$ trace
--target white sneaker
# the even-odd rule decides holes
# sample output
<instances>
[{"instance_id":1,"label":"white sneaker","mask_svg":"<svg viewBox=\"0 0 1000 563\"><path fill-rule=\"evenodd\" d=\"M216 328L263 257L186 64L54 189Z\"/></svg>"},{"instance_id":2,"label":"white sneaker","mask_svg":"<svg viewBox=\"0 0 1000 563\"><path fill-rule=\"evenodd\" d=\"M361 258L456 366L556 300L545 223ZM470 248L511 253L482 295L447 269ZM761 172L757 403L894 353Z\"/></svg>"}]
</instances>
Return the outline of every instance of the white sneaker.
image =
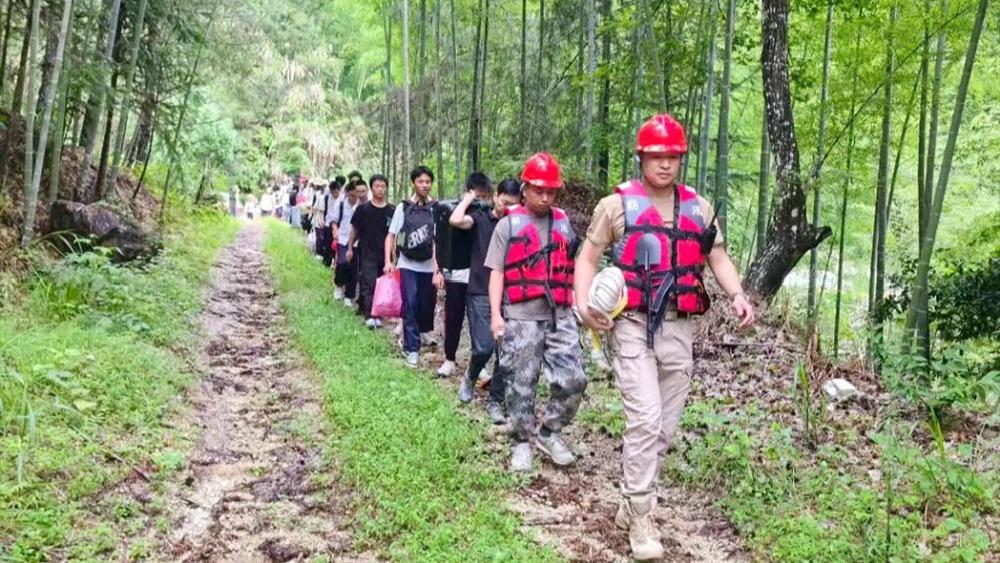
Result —
<instances>
[{"instance_id":1,"label":"white sneaker","mask_svg":"<svg viewBox=\"0 0 1000 563\"><path fill-rule=\"evenodd\" d=\"M419 356L418 352L409 352L406 356L406 365L411 368L417 368L419 363Z\"/></svg>"},{"instance_id":2,"label":"white sneaker","mask_svg":"<svg viewBox=\"0 0 1000 563\"><path fill-rule=\"evenodd\" d=\"M337 302L338 301L342 300L344 296L343 297L343 292L341 288L337 287L336 289L335 287L334 298Z\"/></svg>"},{"instance_id":3,"label":"white sneaker","mask_svg":"<svg viewBox=\"0 0 1000 563\"><path fill-rule=\"evenodd\" d=\"M376 321L375 319L371 318L370 318L365 321L365 325L368 329L373 330L377 328Z\"/></svg>"},{"instance_id":4,"label":"white sneaker","mask_svg":"<svg viewBox=\"0 0 1000 563\"><path fill-rule=\"evenodd\" d=\"M349 308L353 306L353 300L345 297L343 300L344 305Z\"/></svg>"},{"instance_id":5,"label":"white sneaker","mask_svg":"<svg viewBox=\"0 0 1000 563\"><path fill-rule=\"evenodd\" d=\"M438 369L436 372L437 377L443 378L451 376L453 372L455 367L455 363L447 359Z\"/></svg>"},{"instance_id":6,"label":"white sneaker","mask_svg":"<svg viewBox=\"0 0 1000 563\"><path fill-rule=\"evenodd\" d=\"M512 472L531 472L533 464L533 453L531 444L528 442L520 442L513 446L510 468Z\"/></svg>"},{"instance_id":7,"label":"white sneaker","mask_svg":"<svg viewBox=\"0 0 1000 563\"><path fill-rule=\"evenodd\" d=\"M383 328L383 324L381 320L377 318L374 319L374 322L375 328Z\"/></svg>"}]
</instances>

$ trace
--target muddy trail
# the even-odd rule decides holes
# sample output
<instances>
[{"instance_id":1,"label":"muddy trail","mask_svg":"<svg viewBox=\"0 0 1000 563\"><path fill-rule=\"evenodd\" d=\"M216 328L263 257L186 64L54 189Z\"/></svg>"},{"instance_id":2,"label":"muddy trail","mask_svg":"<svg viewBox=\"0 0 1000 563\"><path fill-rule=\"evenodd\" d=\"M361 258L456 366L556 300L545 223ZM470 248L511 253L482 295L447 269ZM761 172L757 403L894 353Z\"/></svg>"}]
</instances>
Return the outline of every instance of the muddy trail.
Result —
<instances>
[{"instance_id":1,"label":"muddy trail","mask_svg":"<svg viewBox=\"0 0 1000 563\"><path fill-rule=\"evenodd\" d=\"M621 471L621 440L610 435L601 427L576 421L565 433L567 442L579 459L572 468L560 469L547 462L536 451L536 469L527 485L514 490L508 499L512 510L520 516L526 534L554 547L560 555L570 560L594 562L630 561L627 531L615 527L614 520L618 502ZM665 482L660 485L654 517L661 534L666 556L664 562L717 562L750 560L733 525L713 504L714 498ZM489 430L490 443L488 447L501 467L509 465L510 443L507 437L508 425L492 426L484 414L488 391L477 390L475 402L458 408ZM421 352L421 369L432 372L444 361L443 340L443 293L439 300L435 330L430 339L432 345ZM467 366L469 352L467 326L464 326L454 375L437 380L452 393L457 393L460 376ZM616 394L606 373L591 377L584 403ZM545 403L544 391L540 389L536 407L540 415ZM391 334L396 323L386 326Z\"/></svg>"},{"instance_id":2,"label":"muddy trail","mask_svg":"<svg viewBox=\"0 0 1000 563\"><path fill-rule=\"evenodd\" d=\"M335 561L368 561L374 557L356 554L348 531L350 495L337 481L335 466L324 456L321 393L313 376L293 352L262 247L263 233L260 223L247 226L218 259L202 317L204 340L198 361L203 376L191 399L198 436L186 466L165 496L171 523L169 530L159 535L154 559L180 561L278 562L304 560L322 556Z\"/></svg>"}]
</instances>

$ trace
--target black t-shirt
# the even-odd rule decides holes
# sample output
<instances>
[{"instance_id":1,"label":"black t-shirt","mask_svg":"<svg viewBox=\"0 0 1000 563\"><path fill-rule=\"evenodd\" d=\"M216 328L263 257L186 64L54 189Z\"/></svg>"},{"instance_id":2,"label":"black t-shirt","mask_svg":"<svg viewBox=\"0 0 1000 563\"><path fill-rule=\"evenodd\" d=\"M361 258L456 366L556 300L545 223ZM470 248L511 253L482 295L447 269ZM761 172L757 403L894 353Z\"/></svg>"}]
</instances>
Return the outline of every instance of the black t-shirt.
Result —
<instances>
[{"instance_id":1,"label":"black t-shirt","mask_svg":"<svg viewBox=\"0 0 1000 563\"><path fill-rule=\"evenodd\" d=\"M489 248L492 236L499 219L493 215L492 210L475 210L469 215L473 220L472 234L473 238L469 282L467 291L468 295L488 295L490 270L485 267L485 261Z\"/></svg>"},{"instance_id":2,"label":"black t-shirt","mask_svg":"<svg viewBox=\"0 0 1000 563\"><path fill-rule=\"evenodd\" d=\"M394 212L394 205L388 204L380 208L375 206L370 202L365 202L356 209L351 219L351 224L357 240L360 259L368 263L376 262L380 264L384 261L384 242L389 230L389 226Z\"/></svg>"}]
</instances>

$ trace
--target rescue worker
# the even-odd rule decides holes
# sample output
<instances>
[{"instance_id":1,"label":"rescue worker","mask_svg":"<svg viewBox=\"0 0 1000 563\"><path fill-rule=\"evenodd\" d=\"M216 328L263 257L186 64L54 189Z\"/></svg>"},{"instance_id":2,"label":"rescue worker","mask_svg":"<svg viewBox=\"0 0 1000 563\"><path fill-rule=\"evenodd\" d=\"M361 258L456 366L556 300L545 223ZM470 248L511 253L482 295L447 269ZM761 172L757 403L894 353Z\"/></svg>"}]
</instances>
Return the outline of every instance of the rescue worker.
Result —
<instances>
[{"instance_id":1,"label":"rescue worker","mask_svg":"<svg viewBox=\"0 0 1000 563\"><path fill-rule=\"evenodd\" d=\"M573 248L577 240L565 212L554 206L555 195L563 185L559 163L548 153L537 153L527 160L522 171L522 204L510 208L495 227L485 262L490 271L489 290L492 335L501 345L498 374L506 384L506 399L513 443L511 471L530 472L533 464L532 442L558 466L571 465L576 458L559 434L574 419L587 383L581 356L577 323L571 309L573 302ZM537 436L534 403L539 374L544 369L550 388L550 396Z\"/></svg>"},{"instance_id":2,"label":"rescue worker","mask_svg":"<svg viewBox=\"0 0 1000 563\"><path fill-rule=\"evenodd\" d=\"M622 497L615 520L617 525L628 530L633 557L642 560L662 558L663 548L653 520L658 479L664 457L677 428L689 390L693 365L692 340L693 317L705 313L710 306L702 275L706 264L730 299L732 310L745 328L754 322L755 310L743 291L738 273L722 245L723 239L715 222L711 205L691 188L676 181L688 146L683 127L673 117L663 114L652 117L638 131L636 150L640 161L641 178L624 183L597 204L577 265L575 287L581 318L592 330L611 331L612 364L626 419L623 450ZM595 281L595 271L605 249L611 246L613 264L622 271L616 288L598 286L614 276ZM625 311L613 321L606 315L621 298Z\"/></svg>"}]
</instances>

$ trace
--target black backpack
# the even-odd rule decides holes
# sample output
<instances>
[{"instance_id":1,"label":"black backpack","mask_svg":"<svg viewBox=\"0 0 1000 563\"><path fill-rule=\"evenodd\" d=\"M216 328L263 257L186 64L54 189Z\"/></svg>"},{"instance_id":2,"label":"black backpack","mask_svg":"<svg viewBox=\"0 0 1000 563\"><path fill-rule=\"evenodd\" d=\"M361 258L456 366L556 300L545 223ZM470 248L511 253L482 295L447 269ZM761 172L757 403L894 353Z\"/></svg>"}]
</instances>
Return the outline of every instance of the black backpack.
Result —
<instances>
[{"instance_id":1,"label":"black backpack","mask_svg":"<svg viewBox=\"0 0 1000 563\"><path fill-rule=\"evenodd\" d=\"M398 238L398 244L401 254L414 261L425 261L433 258L434 230L434 204L418 205L408 201L403 201L403 207L404 219L402 228Z\"/></svg>"}]
</instances>

